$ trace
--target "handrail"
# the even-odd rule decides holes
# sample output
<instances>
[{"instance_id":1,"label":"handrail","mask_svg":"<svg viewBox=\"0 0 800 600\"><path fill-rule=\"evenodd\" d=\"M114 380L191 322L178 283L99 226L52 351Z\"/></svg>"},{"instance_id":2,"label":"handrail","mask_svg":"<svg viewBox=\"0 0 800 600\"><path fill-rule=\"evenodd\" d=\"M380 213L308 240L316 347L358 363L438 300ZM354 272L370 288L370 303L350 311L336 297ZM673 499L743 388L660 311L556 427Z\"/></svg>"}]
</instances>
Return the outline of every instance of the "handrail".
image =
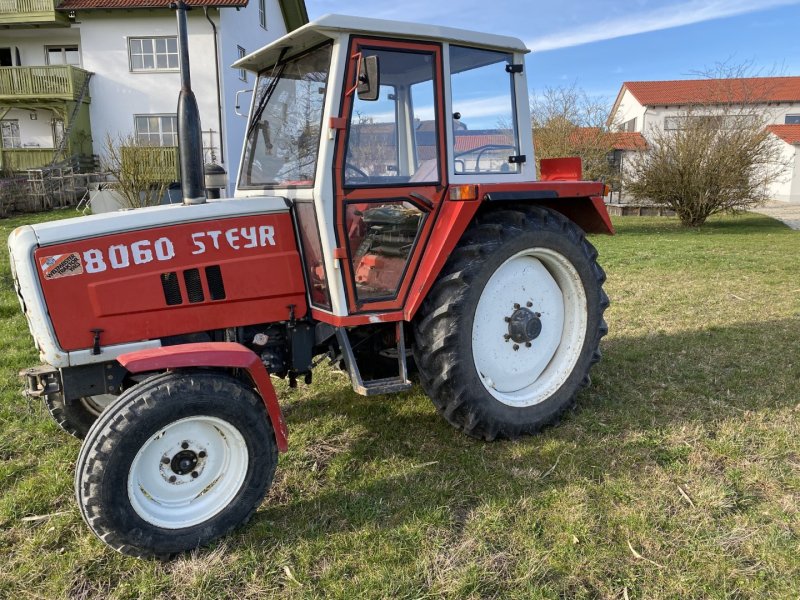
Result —
<instances>
[{"instance_id":1,"label":"handrail","mask_svg":"<svg viewBox=\"0 0 800 600\"><path fill-rule=\"evenodd\" d=\"M89 75L89 71L70 65L52 65L48 66L12 67L0 67L0 96L11 99L28 97L37 98L57 96L74 100L79 94L84 81ZM1 3L8 0L0 0Z\"/></svg>"}]
</instances>

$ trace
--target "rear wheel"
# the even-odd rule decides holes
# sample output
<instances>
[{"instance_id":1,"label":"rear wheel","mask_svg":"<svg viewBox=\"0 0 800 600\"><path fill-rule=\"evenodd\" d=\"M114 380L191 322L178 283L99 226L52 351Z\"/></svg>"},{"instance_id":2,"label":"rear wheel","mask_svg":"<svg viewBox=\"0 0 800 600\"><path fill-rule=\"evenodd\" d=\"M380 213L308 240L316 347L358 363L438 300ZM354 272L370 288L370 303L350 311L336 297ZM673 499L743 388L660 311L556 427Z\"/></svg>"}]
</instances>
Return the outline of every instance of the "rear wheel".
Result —
<instances>
[{"instance_id":1,"label":"rear wheel","mask_svg":"<svg viewBox=\"0 0 800 600\"><path fill-rule=\"evenodd\" d=\"M168 556L202 546L223 535L250 518L271 485L277 463L277 449L272 428L261 399L254 391L230 376L211 372L199 373L174 373L158 375L131 388L101 415L82 446L76 469L76 493L83 518L97 536L114 549L135 556Z\"/></svg>"},{"instance_id":2,"label":"rear wheel","mask_svg":"<svg viewBox=\"0 0 800 600\"><path fill-rule=\"evenodd\" d=\"M414 320L415 356L424 389L447 420L470 435L489 440L499 437L510 438L533 433L554 422L574 403L577 393L589 383L589 369L600 359L599 340L608 331L602 315L609 302L601 287L606 277L596 261L596 251L577 226L556 212L536 206L517 206L481 212L455 249Z\"/></svg>"},{"instance_id":3,"label":"rear wheel","mask_svg":"<svg viewBox=\"0 0 800 600\"><path fill-rule=\"evenodd\" d=\"M110 394L104 394L65 401L61 392L44 396L45 403L52 417L63 430L76 438L83 439L102 411L115 400L117 396Z\"/></svg>"}]
</instances>

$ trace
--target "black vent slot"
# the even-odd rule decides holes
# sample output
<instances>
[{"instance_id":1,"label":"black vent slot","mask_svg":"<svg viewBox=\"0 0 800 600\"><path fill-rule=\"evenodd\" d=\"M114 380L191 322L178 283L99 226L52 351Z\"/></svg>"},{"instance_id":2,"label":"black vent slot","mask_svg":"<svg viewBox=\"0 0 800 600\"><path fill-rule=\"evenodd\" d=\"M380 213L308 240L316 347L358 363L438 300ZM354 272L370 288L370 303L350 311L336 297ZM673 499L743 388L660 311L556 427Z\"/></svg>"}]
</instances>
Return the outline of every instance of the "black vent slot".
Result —
<instances>
[{"instance_id":1,"label":"black vent slot","mask_svg":"<svg viewBox=\"0 0 800 600\"><path fill-rule=\"evenodd\" d=\"M200 277L199 269L194 268L194 269L185 270L183 273L188 299L190 303L197 303L205 301L204 294Z\"/></svg>"},{"instance_id":2,"label":"black vent slot","mask_svg":"<svg viewBox=\"0 0 800 600\"><path fill-rule=\"evenodd\" d=\"M226 297L224 285L221 272L221 268L217 265L205 267L205 271L210 295L212 300L222 300Z\"/></svg>"},{"instance_id":3,"label":"black vent slot","mask_svg":"<svg viewBox=\"0 0 800 600\"><path fill-rule=\"evenodd\" d=\"M165 300L167 305L178 305L183 302L178 279L176 272L169 272L161 274L162 287L164 292Z\"/></svg>"}]
</instances>

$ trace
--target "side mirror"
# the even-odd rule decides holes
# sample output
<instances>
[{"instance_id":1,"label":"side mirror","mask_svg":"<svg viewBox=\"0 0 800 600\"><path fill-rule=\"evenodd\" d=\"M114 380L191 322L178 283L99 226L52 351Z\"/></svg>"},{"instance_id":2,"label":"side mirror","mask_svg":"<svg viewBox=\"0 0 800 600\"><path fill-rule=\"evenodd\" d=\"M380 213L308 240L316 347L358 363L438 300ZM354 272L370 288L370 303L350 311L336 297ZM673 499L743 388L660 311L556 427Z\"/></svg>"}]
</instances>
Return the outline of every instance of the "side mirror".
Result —
<instances>
[{"instance_id":1,"label":"side mirror","mask_svg":"<svg viewBox=\"0 0 800 600\"><path fill-rule=\"evenodd\" d=\"M377 55L363 57L360 63L360 67L358 77L358 81L356 89L358 98L365 101L376 101L379 97L380 83L379 60Z\"/></svg>"}]
</instances>

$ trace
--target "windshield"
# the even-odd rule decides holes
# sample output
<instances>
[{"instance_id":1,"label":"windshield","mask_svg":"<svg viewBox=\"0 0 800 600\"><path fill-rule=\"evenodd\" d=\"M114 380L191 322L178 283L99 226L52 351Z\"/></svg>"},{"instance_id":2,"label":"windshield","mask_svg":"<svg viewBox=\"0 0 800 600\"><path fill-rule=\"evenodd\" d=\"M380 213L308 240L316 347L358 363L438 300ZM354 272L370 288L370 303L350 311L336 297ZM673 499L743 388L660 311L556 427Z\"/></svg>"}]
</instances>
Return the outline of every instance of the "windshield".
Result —
<instances>
[{"instance_id":1,"label":"windshield","mask_svg":"<svg viewBox=\"0 0 800 600\"><path fill-rule=\"evenodd\" d=\"M328 44L268 69L260 74L256 86L253 110L248 128L244 160L241 168L240 187L257 188L296 186L313 186L320 138L322 115L332 46Z\"/></svg>"}]
</instances>

